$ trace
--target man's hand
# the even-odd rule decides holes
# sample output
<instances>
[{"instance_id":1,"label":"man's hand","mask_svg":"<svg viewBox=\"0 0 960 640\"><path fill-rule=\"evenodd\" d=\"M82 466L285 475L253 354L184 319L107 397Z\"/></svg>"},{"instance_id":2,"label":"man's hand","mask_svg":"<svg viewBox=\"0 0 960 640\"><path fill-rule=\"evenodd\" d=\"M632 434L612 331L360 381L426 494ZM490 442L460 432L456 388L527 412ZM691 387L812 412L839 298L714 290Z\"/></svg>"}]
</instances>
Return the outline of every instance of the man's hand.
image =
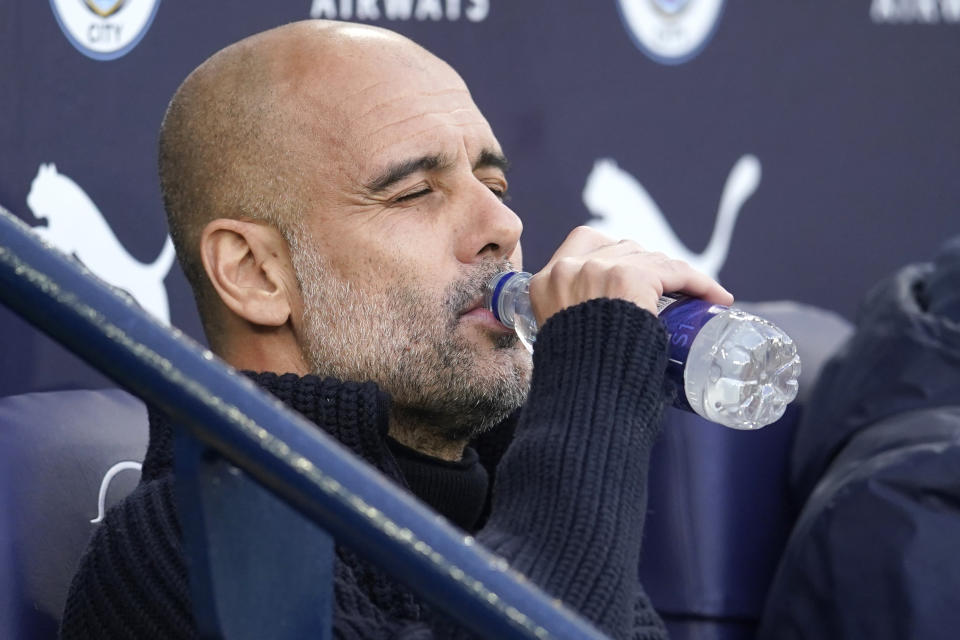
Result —
<instances>
[{"instance_id":1,"label":"man's hand","mask_svg":"<svg viewBox=\"0 0 960 640\"><path fill-rule=\"evenodd\" d=\"M683 261L672 259L662 253L648 252L635 242L627 240L618 241L582 225L571 232L542 271L534 275L530 283L531 301L539 326L556 312L588 300L599 298L618 298L632 302L656 315L658 299L665 293L679 292L718 304L731 305L734 297L709 276L695 270Z\"/></svg>"}]
</instances>

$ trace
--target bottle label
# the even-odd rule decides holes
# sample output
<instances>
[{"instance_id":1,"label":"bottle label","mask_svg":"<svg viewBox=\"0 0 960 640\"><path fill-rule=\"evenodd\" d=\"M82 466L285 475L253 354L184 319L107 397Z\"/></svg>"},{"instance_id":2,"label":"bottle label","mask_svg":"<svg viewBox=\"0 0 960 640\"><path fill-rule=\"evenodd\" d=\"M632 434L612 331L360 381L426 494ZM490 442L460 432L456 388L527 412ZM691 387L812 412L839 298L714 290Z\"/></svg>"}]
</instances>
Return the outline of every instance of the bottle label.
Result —
<instances>
[{"instance_id":1,"label":"bottle label","mask_svg":"<svg viewBox=\"0 0 960 640\"><path fill-rule=\"evenodd\" d=\"M677 296L671 296L669 301L660 312L659 317L667 332L668 344L668 362L666 374L667 379L676 386L677 393L672 406L682 409L692 410L686 398L684 379L684 372L692 343L701 329L708 321L721 312L723 308L696 298Z\"/></svg>"},{"instance_id":2,"label":"bottle label","mask_svg":"<svg viewBox=\"0 0 960 640\"><path fill-rule=\"evenodd\" d=\"M684 298L685 297L678 294L665 294L658 299L657 306L657 311L658 317L668 307Z\"/></svg>"}]
</instances>

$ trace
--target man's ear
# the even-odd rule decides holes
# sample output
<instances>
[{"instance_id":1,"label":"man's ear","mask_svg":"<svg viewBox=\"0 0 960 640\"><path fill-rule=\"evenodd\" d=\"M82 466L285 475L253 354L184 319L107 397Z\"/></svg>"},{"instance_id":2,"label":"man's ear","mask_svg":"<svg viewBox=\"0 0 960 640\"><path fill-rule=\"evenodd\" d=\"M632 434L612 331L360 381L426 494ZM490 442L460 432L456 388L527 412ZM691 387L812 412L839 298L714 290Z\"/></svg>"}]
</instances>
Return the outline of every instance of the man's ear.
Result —
<instances>
[{"instance_id":1,"label":"man's ear","mask_svg":"<svg viewBox=\"0 0 960 640\"><path fill-rule=\"evenodd\" d=\"M236 315L255 325L279 327L286 323L291 313L291 295L297 293L296 280L290 260L286 243L279 231L264 223L227 219L215 219L206 225L201 236L200 246L201 258L208 277L224 305Z\"/></svg>"}]
</instances>

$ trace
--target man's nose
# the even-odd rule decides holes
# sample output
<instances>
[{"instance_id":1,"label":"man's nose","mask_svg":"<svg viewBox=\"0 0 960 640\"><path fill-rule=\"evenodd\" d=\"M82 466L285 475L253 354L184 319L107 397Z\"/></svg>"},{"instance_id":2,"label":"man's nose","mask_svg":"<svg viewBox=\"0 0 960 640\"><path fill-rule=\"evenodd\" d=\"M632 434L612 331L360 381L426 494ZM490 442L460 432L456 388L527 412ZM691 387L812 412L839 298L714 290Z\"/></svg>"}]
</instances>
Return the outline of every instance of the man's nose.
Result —
<instances>
[{"instance_id":1,"label":"man's nose","mask_svg":"<svg viewBox=\"0 0 960 640\"><path fill-rule=\"evenodd\" d=\"M504 202L485 185L479 184L475 194L471 197L464 218L464 228L458 243L457 256L461 262L471 263L479 259L506 258L513 254L518 245L523 227L521 220Z\"/></svg>"}]
</instances>

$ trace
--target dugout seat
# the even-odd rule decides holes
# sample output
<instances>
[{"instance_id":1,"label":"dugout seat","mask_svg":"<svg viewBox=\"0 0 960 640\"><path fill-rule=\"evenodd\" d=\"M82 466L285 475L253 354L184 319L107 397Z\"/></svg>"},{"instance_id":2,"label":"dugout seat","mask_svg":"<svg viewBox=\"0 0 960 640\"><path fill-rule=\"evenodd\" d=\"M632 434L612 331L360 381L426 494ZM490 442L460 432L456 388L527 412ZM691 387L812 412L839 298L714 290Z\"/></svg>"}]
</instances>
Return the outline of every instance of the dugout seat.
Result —
<instances>
[{"instance_id":1,"label":"dugout seat","mask_svg":"<svg viewBox=\"0 0 960 640\"><path fill-rule=\"evenodd\" d=\"M36 393L0 398L0 638L43 640L56 638L59 621L73 573L102 509L116 503L135 487L148 438L146 409L142 402L122 390L64 391Z\"/></svg>"},{"instance_id":2,"label":"dugout seat","mask_svg":"<svg viewBox=\"0 0 960 640\"><path fill-rule=\"evenodd\" d=\"M798 398L778 422L757 431L738 431L713 424L689 412L668 408L661 437L652 452L648 509L640 570L641 579L655 607L662 615L673 640L748 640L754 637L772 579L796 517L803 505L790 504L788 489L788 464L795 428L822 366L853 332L850 323L832 312L792 302L737 303L738 307L771 320L787 332L798 345L802 366Z\"/></svg>"}]
</instances>

